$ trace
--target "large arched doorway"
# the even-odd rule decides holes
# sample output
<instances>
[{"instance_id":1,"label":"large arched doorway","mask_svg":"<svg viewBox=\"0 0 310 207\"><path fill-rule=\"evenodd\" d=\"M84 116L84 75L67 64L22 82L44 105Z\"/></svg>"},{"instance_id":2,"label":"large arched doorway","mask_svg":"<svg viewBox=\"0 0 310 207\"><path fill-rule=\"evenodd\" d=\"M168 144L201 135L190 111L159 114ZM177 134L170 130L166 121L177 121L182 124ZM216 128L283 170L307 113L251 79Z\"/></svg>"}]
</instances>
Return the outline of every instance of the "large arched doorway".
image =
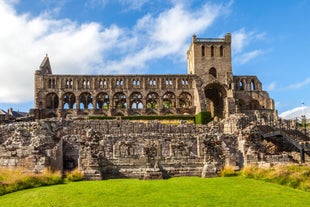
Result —
<instances>
[{"instance_id":1,"label":"large arched doorway","mask_svg":"<svg viewBox=\"0 0 310 207\"><path fill-rule=\"evenodd\" d=\"M207 99L207 107L210 111L212 115L212 117L224 118L225 116L225 101L224 101L227 95L225 88L219 84L215 83L214 84L210 84L206 86L204 90L205 92L205 96Z\"/></svg>"}]
</instances>

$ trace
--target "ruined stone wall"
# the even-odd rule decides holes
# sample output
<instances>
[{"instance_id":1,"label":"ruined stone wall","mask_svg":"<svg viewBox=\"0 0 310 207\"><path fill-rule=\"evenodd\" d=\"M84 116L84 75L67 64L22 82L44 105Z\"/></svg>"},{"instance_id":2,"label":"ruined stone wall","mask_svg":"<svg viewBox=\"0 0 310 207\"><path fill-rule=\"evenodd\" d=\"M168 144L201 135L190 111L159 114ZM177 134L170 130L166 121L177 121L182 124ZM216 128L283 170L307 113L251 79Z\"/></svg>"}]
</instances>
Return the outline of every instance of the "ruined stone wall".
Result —
<instances>
[{"instance_id":1,"label":"ruined stone wall","mask_svg":"<svg viewBox=\"0 0 310 207\"><path fill-rule=\"evenodd\" d=\"M105 121L92 121L78 120L74 121L56 120L39 120L41 121L28 123L17 123L0 126L0 166L9 168L20 167L27 169L34 172L41 172L48 167L54 170L69 171L77 168L82 171L86 179L101 179L121 177L133 177L137 178L150 177L190 176L200 176L205 162L212 162L217 167L217 171L222 168L223 162L220 162L222 154L220 142L215 142L212 136L206 142L208 127L182 123L178 125L167 125L154 121L145 123L115 120Z\"/></svg>"},{"instance_id":2,"label":"ruined stone wall","mask_svg":"<svg viewBox=\"0 0 310 207\"><path fill-rule=\"evenodd\" d=\"M13 168L19 167L32 172L43 172L46 167L53 170L70 171L77 168L84 173L85 179L134 178L148 179L181 176L208 176L215 175L226 165L239 169L246 165L263 163L268 164L291 163L298 162L298 151L288 143L279 139L263 139L253 125L240 129L233 127L234 131L227 133L222 128L226 124L195 125L186 123L182 121L177 125L162 124L156 121L144 122L138 122L115 120L53 120L42 120L35 122L14 123L0 126L0 167Z\"/></svg>"}]
</instances>

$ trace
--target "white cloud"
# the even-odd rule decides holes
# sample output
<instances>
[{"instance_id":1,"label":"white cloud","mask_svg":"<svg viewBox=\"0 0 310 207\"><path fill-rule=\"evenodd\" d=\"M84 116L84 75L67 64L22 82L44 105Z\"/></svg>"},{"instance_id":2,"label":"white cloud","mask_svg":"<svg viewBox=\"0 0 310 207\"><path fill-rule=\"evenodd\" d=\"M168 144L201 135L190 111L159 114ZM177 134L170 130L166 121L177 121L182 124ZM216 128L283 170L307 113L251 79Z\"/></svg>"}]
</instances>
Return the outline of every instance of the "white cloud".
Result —
<instances>
[{"instance_id":1,"label":"white cloud","mask_svg":"<svg viewBox=\"0 0 310 207\"><path fill-rule=\"evenodd\" d=\"M36 68L40 63L46 53L50 53L53 68L55 72L70 73L85 73L90 71L95 63L100 63L102 58L101 53L112 48L114 43L116 43L122 30L114 25L109 28L102 29L99 24L93 23L80 25L69 20L55 20L47 19L41 16L35 17L31 17L27 14L21 15L17 15L13 8L0 0L0 27L5 28L5 32L0 32L0 58L1 56L0 67L1 72L0 81L0 102L19 102L32 100L33 82L33 75Z\"/></svg>"},{"instance_id":2,"label":"white cloud","mask_svg":"<svg viewBox=\"0 0 310 207\"><path fill-rule=\"evenodd\" d=\"M148 0L88 0L85 2L85 6L90 7L88 8L93 8L97 7L104 8L107 4L111 3L115 3L115 2L120 4L124 6L125 10L138 10L142 8L145 4L149 2Z\"/></svg>"},{"instance_id":3,"label":"white cloud","mask_svg":"<svg viewBox=\"0 0 310 207\"><path fill-rule=\"evenodd\" d=\"M283 118L284 119L292 119L299 118L303 115L305 115L309 120L310 114L310 106L300 106L302 107L297 107L290 110L284 112L279 115L279 117Z\"/></svg>"},{"instance_id":4,"label":"white cloud","mask_svg":"<svg viewBox=\"0 0 310 207\"><path fill-rule=\"evenodd\" d=\"M241 28L241 29L232 33L232 51L234 58L235 62L239 64L244 64L259 56L269 52L269 50L255 49L256 50L245 51L248 45L250 45L254 42L260 40L264 40L266 36L266 33L259 33L252 31L246 31L245 28Z\"/></svg>"},{"instance_id":5,"label":"white cloud","mask_svg":"<svg viewBox=\"0 0 310 207\"><path fill-rule=\"evenodd\" d=\"M267 91L273 91L276 87L276 82L274 82L270 83L267 87Z\"/></svg>"},{"instance_id":6,"label":"white cloud","mask_svg":"<svg viewBox=\"0 0 310 207\"><path fill-rule=\"evenodd\" d=\"M266 36L266 33L259 33L252 31L246 31L246 29L245 28L241 28L241 29L232 33L232 47L233 53L237 54L243 52L244 48L254 41L259 40L264 40Z\"/></svg>"},{"instance_id":7,"label":"white cloud","mask_svg":"<svg viewBox=\"0 0 310 207\"><path fill-rule=\"evenodd\" d=\"M261 50L253 50L255 51L247 52L243 53L237 56L236 55L235 61L240 64L244 64L261 55L265 53Z\"/></svg>"},{"instance_id":8,"label":"white cloud","mask_svg":"<svg viewBox=\"0 0 310 207\"><path fill-rule=\"evenodd\" d=\"M187 10L182 4L176 4L171 8L164 11L157 16L153 16L148 14L138 20L133 30L132 36L125 41L129 40L130 44L124 44L123 47L134 52L124 56L119 60L107 62L108 66L110 69L119 73L128 72L128 69L133 69L136 71L143 68L148 61L169 56L173 56L180 61L186 61L185 55L188 48L188 41L192 34L203 31L209 27L219 15L220 11L225 10L225 6L218 6L209 4L205 4L203 7L196 11Z\"/></svg>"},{"instance_id":9,"label":"white cloud","mask_svg":"<svg viewBox=\"0 0 310 207\"><path fill-rule=\"evenodd\" d=\"M218 5L206 4L197 10L190 10L182 5L177 3L170 8L155 16L149 14L138 20L134 28L121 28L116 25L106 27L94 22L80 24L68 19L53 19L43 13L35 17L28 14L18 15L14 9L14 4L7 4L4 0L0 0L0 27L5 28L5 32L0 32L0 68L1 72L0 81L0 103L11 103L24 102L33 100L33 74L47 52L50 58L53 72L60 74L128 73L144 69L148 61L166 57L175 57L179 60L186 61L185 55L192 34L205 31L225 9L225 5Z\"/></svg>"},{"instance_id":10,"label":"white cloud","mask_svg":"<svg viewBox=\"0 0 310 207\"><path fill-rule=\"evenodd\" d=\"M305 86L310 84L310 77L304 80L304 81L293 84L288 86L287 88L290 89L299 89L303 87L305 87Z\"/></svg>"}]
</instances>

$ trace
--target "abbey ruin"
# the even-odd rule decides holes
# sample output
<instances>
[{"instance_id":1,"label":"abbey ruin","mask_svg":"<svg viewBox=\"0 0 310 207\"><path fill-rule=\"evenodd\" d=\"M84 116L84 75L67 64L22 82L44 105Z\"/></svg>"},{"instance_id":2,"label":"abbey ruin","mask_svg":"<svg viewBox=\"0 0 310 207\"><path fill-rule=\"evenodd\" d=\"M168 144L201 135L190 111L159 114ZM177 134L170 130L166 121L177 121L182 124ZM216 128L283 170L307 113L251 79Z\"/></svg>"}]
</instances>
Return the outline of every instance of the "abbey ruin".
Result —
<instances>
[{"instance_id":1,"label":"abbey ruin","mask_svg":"<svg viewBox=\"0 0 310 207\"><path fill-rule=\"evenodd\" d=\"M210 111L214 117L222 119L238 112L251 113L256 110L262 111L266 119L276 120L276 112L274 108L274 102L269 96L267 92L262 90L262 85L256 76L233 76L231 54L231 36L228 32L224 38L202 38L192 37L192 42L187 53L188 67L188 74L172 75L165 74L161 75L63 75L53 74L49 59L46 55L39 68L35 73L35 106L36 118L66 117L68 115L96 115L113 116L146 115L187 114L196 114L202 111Z\"/></svg>"},{"instance_id":2,"label":"abbey ruin","mask_svg":"<svg viewBox=\"0 0 310 207\"><path fill-rule=\"evenodd\" d=\"M167 74L157 75L65 75L53 74L49 59L46 55L39 68L35 71L34 106L33 113L36 121L13 123L0 125L0 167L12 168L21 167L30 171L40 173L46 168L63 172L78 169L83 173L85 179L134 178L147 179L158 179L176 176L216 176L224 166L232 166L237 170L250 164L268 167L279 164L300 163L309 163L310 140L306 133L300 131L297 122L278 119L273 100L267 92L262 90L262 84L256 76L234 76L232 71L231 50L231 36L228 32L224 38L198 38L194 35L187 54L188 66L188 74L171 75ZM194 115L202 112L211 112L213 121L205 125L180 120L172 124L163 123L158 120L147 121L125 120L125 116L135 116ZM93 115L114 118L101 120L91 120L87 118Z\"/></svg>"}]
</instances>

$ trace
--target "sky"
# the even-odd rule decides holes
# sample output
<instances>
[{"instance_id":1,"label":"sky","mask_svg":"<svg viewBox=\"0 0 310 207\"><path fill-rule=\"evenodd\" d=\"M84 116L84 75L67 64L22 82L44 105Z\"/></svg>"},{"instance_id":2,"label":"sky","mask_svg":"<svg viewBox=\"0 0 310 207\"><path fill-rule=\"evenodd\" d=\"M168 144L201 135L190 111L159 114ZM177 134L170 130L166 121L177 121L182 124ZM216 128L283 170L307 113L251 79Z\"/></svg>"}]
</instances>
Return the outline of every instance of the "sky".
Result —
<instances>
[{"instance_id":1,"label":"sky","mask_svg":"<svg viewBox=\"0 0 310 207\"><path fill-rule=\"evenodd\" d=\"M232 35L232 62L234 75L256 75L262 83L264 88L275 101L276 108L281 116L285 118L292 118L300 113L310 113L310 0L283 0L279 1L261 0L250 1L245 0L96 0L0 0L0 79L0 108L5 109L11 107L15 110L28 112L33 106L34 73L38 68L45 55L49 55L53 74L187 74L186 53L191 42L191 37L194 33L199 37L222 37L229 31Z\"/></svg>"}]
</instances>

